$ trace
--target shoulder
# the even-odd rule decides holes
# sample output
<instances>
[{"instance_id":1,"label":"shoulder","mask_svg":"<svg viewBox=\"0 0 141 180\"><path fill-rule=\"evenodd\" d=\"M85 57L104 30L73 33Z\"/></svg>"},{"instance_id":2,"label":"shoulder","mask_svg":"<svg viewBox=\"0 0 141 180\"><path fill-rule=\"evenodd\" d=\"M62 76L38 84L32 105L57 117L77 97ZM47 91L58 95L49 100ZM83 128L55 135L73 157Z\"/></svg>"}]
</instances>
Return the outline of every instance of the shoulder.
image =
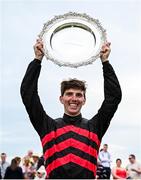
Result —
<instances>
[{"instance_id":1,"label":"shoulder","mask_svg":"<svg viewBox=\"0 0 141 180\"><path fill-rule=\"evenodd\" d=\"M9 165L6 169L6 171L11 171L11 167Z\"/></svg>"},{"instance_id":2,"label":"shoulder","mask_svg":"<svg viewBox=\"0 0 141 180\"><path fill-rule=\"evenodd\" d=\"M64 123L63 118L59 117L59 118L54 119L54 124L56 128L60 128L64 126L65 126L65 121Z\"/></svg>"},{"instance_id":3,"label":"shoulder","mask_svg":"<svg viewBox=\"0 0 141 180\"><path fill-rule=\"evenodd\" d=\"M99 156L101 156L105 153L102 151L101 151L99 152Z\"/></svg>"},{"instance_id":4,"label":"shoulder","mask_svg":"<svg viewBox=\"0 0 141 180\"><path fill-rule=\"evenodd\" d=\"M141 168L141 163L137 162L136 161L136 166L139 168Z\"/></svg>"},{"instance_id":5,"label":"shoulder","mask_svg":"<svg viewBox=\"0 0 141 180\"><path fill-rule=\"evenodd\" d=\"M63 122L63 118L56 118L55 120L54 118L54 123L57 124L62 124Z\"/></svg>"},{"instance_id":6,"label":"shoulder","mask_svg":"<svg viewBox=\"0 0 141 180\"><path fill-rule=\"evenodd\" d=\"M108 156L111 156L110 152L107 151Z\"/></svg>"},{"instance_id":7,"label":"shoulder","mask_svg":"<svg viewBox=\"0 0 141 180\"><path fill-rule=\"evenodd\" d=\"M116 165L115 167L112 168L112 171L116 171L117 169Z\"/></svg>"},{"instance_id":8,"label":"shoulder","mask_svg":"<svg viewBox=\"0 0 141 180\"><path fill-rule=\"evenodd\" d=\"M127 164L126 169L129 169L132 165L131 164Z\"/></svg>"},{"instance_id":9,"label":"shoulder","mask_svg":"<svg viewBox=\"0 0 141 180\"><path fill-rule=\"evenodd\" d=\"M89 120L85 118L82 118L82 123L87 124L88 124Z\"/></svg>"},{"instance_id":10,"label":"shoulder","mask_svg":"<svg viewBox=\"0 0 141 180\"><path fill-rule=\"evenodd\" d=\"M10 165L9 162L5 162L5 163L8 167Z\"/></svg>"},{"instance_id":11,"label":"shoulder","mask_svg":"<svg viewBox=\"0 0 141 180\"><path fill-rule=\"evenodd\" d=\"M17 170L21 172L22 170L22 168L21 167L17 167Z\"/></svg>"}]
</instances>

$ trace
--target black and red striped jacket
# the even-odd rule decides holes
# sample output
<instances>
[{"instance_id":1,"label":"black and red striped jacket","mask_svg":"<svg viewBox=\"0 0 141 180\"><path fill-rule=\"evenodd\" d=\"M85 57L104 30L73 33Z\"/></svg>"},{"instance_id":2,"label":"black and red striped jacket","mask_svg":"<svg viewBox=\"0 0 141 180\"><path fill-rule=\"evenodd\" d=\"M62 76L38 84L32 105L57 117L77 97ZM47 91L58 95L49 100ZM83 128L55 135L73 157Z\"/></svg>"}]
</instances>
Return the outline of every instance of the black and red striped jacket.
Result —
<instances>
[{"instance_id":1,"label":"black and red striped jacket","mask_svg":"<svg viewBox=\"0 0 141 180\"><path fill-rule=\"evenodd\" d=\"M36 59L30 63L27 70L21 86L21 95L27 111L29 115L31 122L38 133L40 137L42 143L45 161L45 165L48 176L53 179L63 179L61 178L70 179L81 179L79 178L87 179L91 179L95 178L97 165L97 158L101 140L107 129L121 99L121 91L119 83L114 71L112 67L109 62L103 63L104 81L104 92L105 98L103 102L101 107L96 115L89 120L83 118L81 114L75 117L72 117L65 114L62 118L54 119L48 116L41 105L37 90L38 79L40 72L41 66L40 61Z\"/></svg>"}]
</instances>

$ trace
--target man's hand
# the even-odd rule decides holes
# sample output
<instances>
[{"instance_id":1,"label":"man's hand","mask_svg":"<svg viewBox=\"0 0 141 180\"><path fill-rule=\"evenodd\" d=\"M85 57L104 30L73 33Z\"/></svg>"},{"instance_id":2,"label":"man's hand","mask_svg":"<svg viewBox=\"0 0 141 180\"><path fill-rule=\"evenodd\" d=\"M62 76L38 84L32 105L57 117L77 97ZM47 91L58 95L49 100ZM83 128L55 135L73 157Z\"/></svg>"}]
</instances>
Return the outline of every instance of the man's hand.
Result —
<instances>
[{"instance_id":1,"label":"man's hand","mask_svg":"<svg viewBox=\"0 0 141 180\"><path fill-rule=\"evenodd\" d=\"M35 46L34 44L35 59L37 59L41 61L43 58L44 54L43 43L41 39L37 39L36 42Z\"/></svg>"},{"instance_id":2,"label":"man's hand","mask_svg":"<svg viewBox=\"0 0 141 180\"><path fill-rule=\"evenodd\" d=\"M139 172L135 169L134 168L130 169L135 172Z\"/></svg>"},{"instance_id":3,"label":"man's hand","mask_svg":"<svg viewBox=\"0 0 141 180\"><path fill-rule=\"evenodd\" d=\"M100 57L102 62L104 62L108 61L108 58L111 51L110 47L111 43L109 42L105 43L102 47L102 48L100 52Z\"/></svg>"}]
</instances>

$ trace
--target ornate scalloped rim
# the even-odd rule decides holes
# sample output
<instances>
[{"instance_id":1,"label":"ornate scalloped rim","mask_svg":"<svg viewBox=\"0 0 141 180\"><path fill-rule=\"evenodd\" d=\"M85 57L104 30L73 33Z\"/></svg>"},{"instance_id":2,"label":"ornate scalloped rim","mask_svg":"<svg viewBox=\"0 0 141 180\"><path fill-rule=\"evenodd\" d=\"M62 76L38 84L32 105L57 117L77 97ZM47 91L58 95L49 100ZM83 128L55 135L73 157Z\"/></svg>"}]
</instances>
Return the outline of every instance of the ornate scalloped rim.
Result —
<instances>
[{"instance_id":1,"label":"ornate scalloped rim","mask_svg":"<svg viewBox=\"0 0 141 180\"><path fill-rule=\"evenodd\" d=\"M104 42L106 42L107 38L106 37L106 31L102 26L98 19L95 19L91 17L85 13L67 12L69 13L66 13L62 15L55 16L50 20L48 22L44 23L43 29L42 30L38 36L40 37L38 38L42 38L47 29L49 28L57 22L62 20L67 19L71 17L71 18L78 17L86 20L91 23L92 23L97 26L98 29L101 33L101 47ZM49 54L47 50L46 49L45 54L46 58L50 60L59 66L66 66L74 68L76 68L80 66L84 66L90 64L92 64L96 59L100 57L100 49L102 48L100 47L97 54L93 56L86 61L83 61L78 63L74 63L64 62L60 60L54 58L48 55Z\"/></svg>"}]
</instances>

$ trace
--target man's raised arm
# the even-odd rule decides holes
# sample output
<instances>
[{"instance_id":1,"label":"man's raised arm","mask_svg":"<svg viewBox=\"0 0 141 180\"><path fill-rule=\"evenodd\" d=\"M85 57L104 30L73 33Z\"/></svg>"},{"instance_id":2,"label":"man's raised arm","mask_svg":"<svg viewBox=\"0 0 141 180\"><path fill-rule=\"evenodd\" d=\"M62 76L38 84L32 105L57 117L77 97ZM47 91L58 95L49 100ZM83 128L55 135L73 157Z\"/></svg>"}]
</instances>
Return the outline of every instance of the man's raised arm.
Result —
<instances>
[{"instance_id":1,"label":"man's raised arm","mask_svg":"<svg viewBox=\"0 0 141 180\"><path fill-rule=\"evenodd\" d=\"M120 85L114 70L110 63L109 62L108 58L111 50L110 47L110 43L107 43L103 45L101 52L101 56L100 56L103 66L104 85L104 100L97 114L92 118L90 122L95 123L96 123L97 129L99 136L100 140L102 138L106 131L115 112L116 112L119 102L120 104L121 98L121 90Z\"/></svg>"},{"instance_id":2,"label":"man's raised arm","mask_svg":"<svg viewBox=\"0 0 141 180\"><path fill-rule=\"evenodd\" d=\"M41 129L42 128L43 128L45 120L45 119L49 118L48 117L45 112L41 103L40 104L40 99L38 95L38 80L41 68L41 62L44 55L43 50L43 45L41 40L37 40L37 41L34 47L35 54L35 58L29 65L26 72L21 85L21 96L24 104L29 115L31 121L34 127L40 135ZM50 121L49 123L48 121L48 127L49 125Z\"/></svg>"}]
</instances>

